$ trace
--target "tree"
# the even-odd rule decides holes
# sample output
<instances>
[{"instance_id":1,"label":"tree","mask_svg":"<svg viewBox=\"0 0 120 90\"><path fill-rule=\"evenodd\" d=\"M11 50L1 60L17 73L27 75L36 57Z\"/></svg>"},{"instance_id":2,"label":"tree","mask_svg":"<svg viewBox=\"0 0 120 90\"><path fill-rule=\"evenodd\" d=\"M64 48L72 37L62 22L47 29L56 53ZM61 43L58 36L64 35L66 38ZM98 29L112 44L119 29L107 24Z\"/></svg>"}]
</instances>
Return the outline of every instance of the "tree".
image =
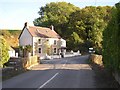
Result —
<instances>
[{"instance_id":1,"label":"tree","mask_svg":"<svg viewBox=\"0 0 120 90\"><path fill-rule=\"evenodd\" d=\"M89 47L93 47L96 49L97 53L101 54L102 47L103 35L102 34L108 23L111 17L111 15L110 17L112 7L108 6L101 7L101 6L96 7L94 6L88 6L84 8L81 9L69 3L63 2L56 2L58 3L51 2L53 3L46 4L46 6L40 8L40 9L39 13L40 17L34 20L34 24L37 26L44 26L49 27L50 25L54 25L55 27L55 31L63 38L67 40L67 45L68 49L76 49L74 48L81 49L78 47L82 47L86 49L86 51ZM71 39L76 38L74 37L78 38L83 41L83 43L79 43L79 46L78 43L73 43L75 44L73 48L73 46L71 46L72 42ZM76 33L77 35L74 34Z\"/></svg>"},{"instance_id":2,"label":"tree","mask_svg":"<svg viewBox=\"0 0 120 90\"><path fill-rule=\"evenodd\" d=\"M68 23L69 15L73 12L79 9L79 8L69 3L63 2L52 2L48 4L46 4L46 6L40 8L40 11L38 12L40 16L39 18L35 19L33 23L35 24L33 25L39 26L43 26L48 27L52 25L55 27L55 31L59 33L64 39L67 32L66 31L67 26L66 28L66 26Z\"/></svg>"},{"instance_id":3,"label":"tree","mask_svg":"<svg viewBox=\"0 0 120 90\"><path fill-rule=\"evenodd\" d=\"M3 67L4 63L6 63L9 59L9 52L8 54L9 47L7 43L4 38L0 36L0 60L1 58L0 63L0 67Z\"/></svg>"},{"instance_id":4,"label":"tree","mask_svg":"<svg viewBox=\"0 0 120 90\"><path fill-rule=\"evenodd\" d=\"M76 32L79 36L84 42L84 43L85 44L81 45L87 49L90 47L94 47L98 52L96 53L101 53L102 45L102 33L107 25L107 24L109 20L106 19L110 18L110 14L109 16L111 8L112 7L105 6L107 7L99 7L101 6L97 7L89 6L90 7L86 7L80 10L78 10L75 12L74 12L70 15L68 29L69 34L73 33L71 32ZM67 35L68 37L69 40L70 38L69 39L70 35Z\"/></svg>"},{"instance_id":5,"label":"tree","mask_svg":"<svg viewBox=\"0 0 120 90\"><path fill-rule=\"evenodd\" d=\"M23 53L23 57L26 56L28 56L29 53L32 53L32 46L30 45L27 45L23 46L19 46L19 48L22 55Z\"/></svg>"},{"instance_id":6,"label":"tree","mask_svg":"<svg viewBox=\"0 0 120 90\"><path fill-rule=\"evenodd\" d=\"M83 41L76 32L73 32L71 35L69 40L71 41L68 41L68 45L69 49L74 50L76 51L80 49L80 44L84 43L83 42Z\"/></svg>"}]
</instances>

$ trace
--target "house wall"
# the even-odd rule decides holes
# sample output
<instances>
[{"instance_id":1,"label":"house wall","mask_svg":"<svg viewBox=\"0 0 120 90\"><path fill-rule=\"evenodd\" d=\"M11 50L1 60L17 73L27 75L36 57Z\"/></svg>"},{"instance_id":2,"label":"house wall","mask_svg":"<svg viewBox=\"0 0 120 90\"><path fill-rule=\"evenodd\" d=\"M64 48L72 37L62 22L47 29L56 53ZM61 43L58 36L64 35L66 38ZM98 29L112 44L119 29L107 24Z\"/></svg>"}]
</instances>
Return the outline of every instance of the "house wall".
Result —
<instances>
[{"instance_id":1,"label":"house wall","mask_svg":"<svg viewBox=\"0 0 120 90\"><path fill-rule=\"evenodd\" d=\"M42 44L40 46L38 43L38 39L43 39L39 37L33 37L33 55L38 55L39 57L39 54L38 47L39 49Z\"/></svg>"},{"instance_id":2,"label":"house wall","mask_svg":"<svg viewBox=\"0 0 120 90\"><path fill-rule=\"evenodd\" d=\"M25 28L21 35L20 39L19 40L19 45L22 46L28 45L32 45L32 37L28 30L26 29L28 28Z\"/></svg>"},{"instance_id":3,"label":"house wall","mask_svg":"<svg viewBox=\"0 0 120 90\"><path fill-rule=\"evenodd\" d=\"M54 45L54 40L58 41L60 39L56 38L49 38L49 43L50 45Z\"/></svg>"},{"instance_id":4,"label":"house wall","mask_svg":"<svg viewBox=\"0 0 120 90\"><path fill-rule=\"evenodd\" d=\"M61 40L62 44L61 42L61 47L66 47L66 40L62 39Z\"/></svg>"},{"instance_id":5,"label":"house wall","mask_svg":"<svg viewBox=\"0 0 120 90\"><path fill-rule=\"evenodd\" d=\"M44 56L47 52L47 49L45 48L49 48L49 51L48 52L51 54L58 54L58 50L61 46L60 41L58 38L45 38L37 37L33 37L33 55L42 56ZM62 46L65 46L66 48L66 42L64 39L62 42ZM38 39L41 39L41 44L38 44ZM38 48L41 48L41 52L40 54ZM54 48L56 48L56 53L54 53ZM54 44L54 40L56 40L56 45Z\"/></svg>"},{"instance_id":6,"label":"house wall","mask_svg":"<svg viewBox=\"0 0 120 90\"><path fill-rule=\"evenodd\" d=\"M15 57L15 51L13 50L9 50L11 51L8 51L10 57Z\"/></svg>"}]
</instances>

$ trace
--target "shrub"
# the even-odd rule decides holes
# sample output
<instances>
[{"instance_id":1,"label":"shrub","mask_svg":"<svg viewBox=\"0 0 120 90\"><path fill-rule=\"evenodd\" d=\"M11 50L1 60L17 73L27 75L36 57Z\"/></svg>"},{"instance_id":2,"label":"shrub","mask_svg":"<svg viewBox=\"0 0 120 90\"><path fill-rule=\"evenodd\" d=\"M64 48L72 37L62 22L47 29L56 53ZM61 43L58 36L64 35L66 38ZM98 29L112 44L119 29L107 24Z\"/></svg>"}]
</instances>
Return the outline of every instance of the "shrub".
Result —
<instances>
[{"instance_id":1,"label":"shrub","mask_svg":"<svg viewBox=\"0 0 120 90\"><path fill-rule=\"evenodd\" d=\"M3 64L7 62L9 59L9 52L8 54L9 47L4 38L0 36L0 60L1 58L0 63L0 67L3 67Z\"/></svg>"},{"instance_id":2,"label":"shrub","mask_svg":"<svg viewBox=\"0 0 120 90\"><path fill-rule=\"evenodd\" d=\"M103 61L106 67L113 71L120 71L120 2L116 4L115 7L113 7L112 13L112 17L106 29L104 30L103 35Z\"/></svg>"}]
</instances>

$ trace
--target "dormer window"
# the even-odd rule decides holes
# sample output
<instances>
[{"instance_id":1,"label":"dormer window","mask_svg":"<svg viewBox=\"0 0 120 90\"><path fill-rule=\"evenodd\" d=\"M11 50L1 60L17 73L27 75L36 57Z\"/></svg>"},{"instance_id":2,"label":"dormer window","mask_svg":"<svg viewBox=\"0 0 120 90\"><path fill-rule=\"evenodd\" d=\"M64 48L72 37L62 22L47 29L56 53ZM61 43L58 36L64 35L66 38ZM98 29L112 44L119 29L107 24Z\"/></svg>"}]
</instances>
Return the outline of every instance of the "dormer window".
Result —
<instances>
[{"instance_id":1,"label":"dormer window","mask_svg":"<svg viewBox=\"0 0 120 90\"><path fill-rule=\"evenodd\" d=\"M41 44L41 39L38 39L38 44Z\"/></svg>"}]
</instances>

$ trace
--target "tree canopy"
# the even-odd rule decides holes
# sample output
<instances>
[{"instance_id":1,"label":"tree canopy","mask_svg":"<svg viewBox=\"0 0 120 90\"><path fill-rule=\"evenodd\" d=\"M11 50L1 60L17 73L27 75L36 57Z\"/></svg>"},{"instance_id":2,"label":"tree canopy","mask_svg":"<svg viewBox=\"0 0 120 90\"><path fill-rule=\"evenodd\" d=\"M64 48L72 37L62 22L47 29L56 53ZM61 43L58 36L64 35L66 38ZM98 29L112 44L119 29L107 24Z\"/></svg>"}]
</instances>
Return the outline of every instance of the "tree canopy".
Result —
<instances>
[{"instance_id":1,"label":"tree canopy","mask_svg":"<svg viewBox=\"0 0 120 90\"><path fill-rule=\"evenodd\" d=\"M80 50L83 48L87 50L89 47L93 47L97 49L95 50L101 51L102 45L102 33L107 25L111 17L110 15L112 7L108 6L101 7L101 6L96 7L92 6L88 6L84 8L81 9L69 3L63 2L54 2L47 4L43 7L41 7L39 12L40 17L34 20L34 25L38 26L42 26L49 27L50 25L54 25L56 33L57 32L63 38L67 40L67 45L68 49L72 49L75 50L79 49ZM73 47L72 43L73 44L75 45ZM75 42L77 42L78 43L73 43ZM98 53L100 53L99 51Z\"/></svg>"},{"instance_id":2,"label":"tree canopy","mask_svg":"<svg viewBox=\"0 0 120 90\"><path fill-rule=\"evenodd\" d=\"M66 31L66 26L68 22L69 18L69 15L73 12L79 9L79 8L69 3L63 2L58 2L54 3L56 2L52 2L48 4L46 4L46 6L40 8L40 11L37 13L41 16L40 17L34 20L34 24L37 26L43 26L48 27L52 25L54 26L56 31L62 36L63 36L63 35Z\"/></svg>"}]
</instances>

